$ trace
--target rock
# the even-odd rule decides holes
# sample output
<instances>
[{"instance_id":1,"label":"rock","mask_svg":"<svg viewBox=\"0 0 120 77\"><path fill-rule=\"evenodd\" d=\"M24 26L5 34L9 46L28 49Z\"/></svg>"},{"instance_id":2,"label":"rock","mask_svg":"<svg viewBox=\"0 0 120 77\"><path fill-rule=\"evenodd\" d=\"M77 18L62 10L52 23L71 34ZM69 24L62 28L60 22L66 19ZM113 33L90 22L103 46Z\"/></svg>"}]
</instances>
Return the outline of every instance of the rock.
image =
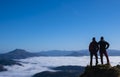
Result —
<instances>
[{"instance_id":1,"label":"rock","mask_svg":"<svg viewBox=\"0 0 120 77\"><path fill-rule=\"evenodd\" d=\"M89 66L86 67L84 72L81 76L80 74L80 77L120 77L120 66L116 66L112 67L110 65L104 64L106 65L99 65L91 67Z\"/></svg>"}]
</instances>

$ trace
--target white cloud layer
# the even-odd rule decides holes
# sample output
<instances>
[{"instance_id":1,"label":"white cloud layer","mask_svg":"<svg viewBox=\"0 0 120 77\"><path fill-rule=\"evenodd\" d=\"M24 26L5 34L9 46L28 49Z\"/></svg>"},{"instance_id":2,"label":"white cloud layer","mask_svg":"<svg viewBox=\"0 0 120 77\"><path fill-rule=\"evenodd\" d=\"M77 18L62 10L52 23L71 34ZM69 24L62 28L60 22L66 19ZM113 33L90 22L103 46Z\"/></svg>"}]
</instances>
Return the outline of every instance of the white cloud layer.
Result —
<instances>
[{"instance_id":1,"label":"white cloud layer","mask_svg":"<svg viewBox=\"0 0 120 77\"><path fill-rule=\"evenodd\" d=\"M24 59L19 60L23 66L14 65L12 66L6 66L4 67L8 69L8 71L2 72L0 72L0 77L30 77L35 74L39 72L50 70L48 71L54 71L52 70L51 70L47 67L53 67L65 65L65 66L70 65L80 66L84 66L89 65L89 56L85 56L81 57L35 57ZM111 65L114 66L118 64L120 64L119 58L120 58L119 56L113 56L115 57L110 57ZM104 59L104 62L106 62L106 59Z\"/></svg>"}]
</instances>

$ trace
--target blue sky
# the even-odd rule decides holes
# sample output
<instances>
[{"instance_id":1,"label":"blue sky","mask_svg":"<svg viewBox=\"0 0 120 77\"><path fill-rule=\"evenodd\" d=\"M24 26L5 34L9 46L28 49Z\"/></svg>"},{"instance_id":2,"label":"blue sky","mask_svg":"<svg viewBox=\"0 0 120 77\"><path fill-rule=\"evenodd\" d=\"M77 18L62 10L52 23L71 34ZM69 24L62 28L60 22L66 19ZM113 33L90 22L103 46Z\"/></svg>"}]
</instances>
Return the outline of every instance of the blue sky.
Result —
<instances>
[{"instance_id":1,"label":"blue sky","mask_svg":"<svg viewBox=\"0 0 120 77\"><path fill-rule=\"evenodd\" d=\"M12 50L17 48L24 49L31 51L52 50L76 50L87 49L92 37L96 37L96 40L99 41L100 36L104 36L106 41L110 42L110 48L113 49L120 49L119 44L120 46L120 1L118 0L0 0L0 51L3 52Z\"/></svg>"}]
</instances>

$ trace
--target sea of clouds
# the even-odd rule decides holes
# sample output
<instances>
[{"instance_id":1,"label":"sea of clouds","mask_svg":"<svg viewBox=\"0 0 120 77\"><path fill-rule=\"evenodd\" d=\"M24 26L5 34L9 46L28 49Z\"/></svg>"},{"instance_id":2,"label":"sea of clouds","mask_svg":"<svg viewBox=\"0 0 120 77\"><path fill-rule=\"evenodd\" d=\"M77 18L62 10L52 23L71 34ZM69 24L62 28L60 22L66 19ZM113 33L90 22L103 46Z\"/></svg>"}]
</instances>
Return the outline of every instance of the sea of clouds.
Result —
<instances>
[{"instance_id":1,"label":"sea of clouds","mask_svg":"<svg viewBox=\"0 0 120 77\"><path fill-rule=\"evenodd\" d=\"M0 72L0 77L30 77L35 74L40 72L47 71L55 71L48 68L50 67L65 66L71 65L76 66L84 66L89 65L89 56L83 56L81 57L33 57L25 59L21 59L19 60L20 62L23 66L16 65L10 66L6 66L4 67L8 69L8 71L2 72ZM120 64L120 56L110 56L110 61L112 66L114 66ZM105 64L106 63L106 59L104 59ZM92 61L95 62L95 60Z\"/></svg>"}]
</instances>

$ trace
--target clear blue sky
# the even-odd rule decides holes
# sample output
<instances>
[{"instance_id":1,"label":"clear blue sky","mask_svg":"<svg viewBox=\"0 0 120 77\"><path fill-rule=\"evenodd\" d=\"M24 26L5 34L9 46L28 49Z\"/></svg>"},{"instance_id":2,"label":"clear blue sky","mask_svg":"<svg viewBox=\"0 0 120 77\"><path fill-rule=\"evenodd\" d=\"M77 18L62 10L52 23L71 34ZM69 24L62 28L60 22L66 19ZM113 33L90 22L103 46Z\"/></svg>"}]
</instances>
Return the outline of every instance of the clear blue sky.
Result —
<instances>
[{"instance_id":1,"label":"clear blue sky","mask_svg":"<svg viewBox=\"0 0 120 77\"><path fill-rule=\"evenodd\" d=\"M17 48L24 49L31 51L52 50L76 50L87 49L92 37L96 37L97 41L99 41L100 36L104 36L105 40L109 42L111 44L110 48L113 49L120 49L120 1L118 0L0 0L0 52L10 51Z\"/></svg>"}]
</instances>

